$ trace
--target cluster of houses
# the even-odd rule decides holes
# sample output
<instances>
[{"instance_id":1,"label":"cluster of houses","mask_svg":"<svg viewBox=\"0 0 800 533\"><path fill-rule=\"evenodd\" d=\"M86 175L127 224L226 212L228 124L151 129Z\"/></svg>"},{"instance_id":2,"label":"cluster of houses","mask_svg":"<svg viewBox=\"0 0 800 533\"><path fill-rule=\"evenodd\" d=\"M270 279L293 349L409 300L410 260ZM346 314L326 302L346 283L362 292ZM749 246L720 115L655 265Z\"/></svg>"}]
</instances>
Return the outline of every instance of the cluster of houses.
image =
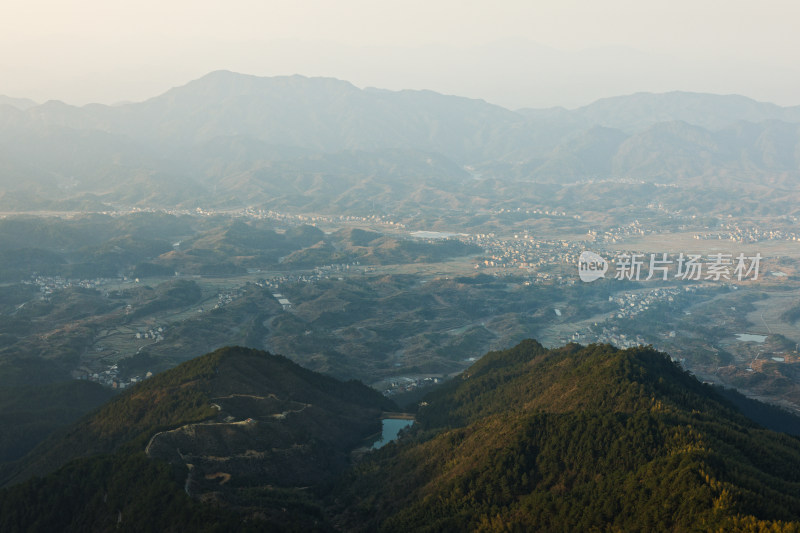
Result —
<instances>
[{"instance_id":1,"label":"cluster of houses","mask_svg":"<svg viewBox=\"0 0 800 533\"><path fill-rule=\"evenodd\" d=\"M594 230L587 231L587 241L593 242L614 243L621 242L629 238L650 234L655 232L653 229L644 227L637 219L629 224L611 228L603 232L599 232Z\"/></svg>"},{"instance_id":2,"label":"cluster of houses","mask_svg":"<svg viewBox=\"0 0 800 533\"><path fill-rule=\"evenodd\" d=\"M107 387L114 389L125 389L145 379L152 377L153 373L149 371L143 376L133 376L124 380L119 377L119 370L117 365L115 364L102 371L97 372L93 372L83 369L73 372L73 376L77 379L95 382Z\"/></svg>"},{"instance_id":3,"label":"cluster of houses","mask_svg":"<svg viewBox=\"0 0 800 533\"><path fill-rule=\"evenodd\" d=\"M620 305L615 318L629 318L634 316L649 309L651 305L665 301L672 302L678 294L682 292L680 288L659 288L644 292L636 292L626 293L621 296L609 296L608 301ZM683 290L690 289L696 290L696 287L687 287Z\"/></svg>"},{"instance_id":4,"label":"cluster of houses","mask_svg":"<svg viewBox=\"0 0 800 533\"><path fill-rule=\"evenodd\" d=\"M392 228L404 229L405 225L394 220L389 215L368 215L364 216L350 215L300 215L290 214L269 210L258 209L251 207L241 211L241 216L253 219L266 219L290 223L315 225L320 223L331 224L339 223L383 225Z\"/></svg>"},{"instance_id":5,"label":"cluster of houses","mask_svg":"<svg viewBox=\"0 0 800 533\"><path fill-rule=\"evenodd\" d=\"M146 331L140 332L135 333L135 339L139 340L146 339L152 340L156 342L163 341L164 337L165 329L163 326L159 326Z\"/></svg>"},{"instance_id":6,"label":"cluster of houses","mask_svg":"<svg viewBox=\"0 0 800 533\"><path fill-rule=\"evenodd\" d=\"M63 278L60 276L45 276L34 274L30 280L23 280L22 283L30 285L30 284L38 286L41 298L48 301L50 297L55 291L66 289L72 287L79 287L89 289L95 289L101 286L106 280L101 278L86 280L72 280Z\"/></svg>"},{"instance_id":7,"label":"cluster of houses","mask_svg":"<svg viewBox=\"0 0 800 533\"><path fill-rule=\"evenodd\" d=\"M628 335L620 332L616 326L608 328L604 326L600 333L594 335L590 333L582 334L579 332L574 332L570 339L573 342L577 342L583 344L596 343L607 344L611 344L620 348L628 348L647 344L644 338L640 335Z\"/></svg>"},{"instance_id":8,"label":"cluster of houses","mask_svg":"<svg viewBox=\"0 0 800 533\"><path fill-rule=\"evenodd\" d=\"M728 240L740 243L753 243L770 240L781 241L800 241L800 233L779 229L762 229L755 226L741 226L737 223L723 224L722 229L718 231L702 233L693 235L695 240Z\"/></svg>"},{"instance_id":9,"label":"cluster of houses","mask_svg":"<svg viewBox=\"0 0 800 533\"><path fill-rule=\"evenodd\" d=\"M495 215L510 214L520 214L544 216L555 217L566 217L578 220L582 219L580 215L571 215L562 210L535 208L531 209L517 207L519 208L501 208L491 213Z\"/></svg>"},{"instance_id":10,"label":"cluster of houses","mask_svg":"<svg viewBox=\"0 0 800 533\"><path fill-rule=\"evenodd\" d=\"M405 225L394 220L388 215L368 215L364 216L350 215L331 216L325 215L299 215L283 213L271 210L259 209L252 206L235 212L225 211L224 214L234 217L247 218L257 220L272 220L294 224L304 224L315 225L319 223L348 223L377 224L395 228L405 228ZM206 209L199 207L192 210L131 207L123 210L106 213L110 215L123 215L129 213L164 213L177 216L185 215L206 216L215 216L224 213L214 209Z\"/></svg>"},{"instance_id":11,"label":"cluster of houses","mask_svg":"<svg viewBox=\"0 0 800 533\"><path fill-rule=\"evenodd\" d=\"M359 261L347 264L333 264L324 266L316 267L310 272L302 272L286 273L272 277L268 280L264 279L259 280L255 283L257 286L274 290L279 291L281 286L289 284L304 283L315 283L322 280L327 280L336 277L339 279L344 279L338 274L343 274L349 272L352 268L360 265ZM370 269L366 267L362 270L366 272Z\"/></svg>"},{"instance_id":12,"label":"cluster of houses","mask_svg":"<svg viewBox=\"0 0 800 533\"><path fill-rule=\"evenodd\" d=\"M232 289L234 290L223 292L219 292L217 302L212 309L217 309L222 307L231 303L236 299L243 295L243 289Z\"/></svg>"},{"instance_id":13,"label":"cluster of houses","mask_svg":"<svg viewBox=\"0 0 800 533\"><path fill-rule=\"evenodd\" d=\"M492 234L474 234L460 240L480 246L484 249L485 256L478 261L475 269L488 268L512 268L535 269L546 266L556 267L567 264L575 263L581 252L584 248L581 243L565 240L552 240L538 239L528 234L518 234L510 239L497 238Z\"/></svg>"},{"instance_id":14,"label":"cluster of houses","mask_svg":"<svg viewBox=\"0 0 800 533\"><path fill-rule=\"evenodd\" d=\"M349 271L354 267L361 266L359 261L348 263L332 264L314 268L313 272L318 276L318 279L328 279L332 273L345 273Z\"/></svg>"},{"instance_id":15,"label":"cluster of houses","mask_svg":"<svg viewBox=\"0 0 800 533\"><path fill-rule=\"evenodd\" d=\"M424 387L428 387L442 383L445 378L435 377L414 378L410 377L396 377L398 378L393 378L386 384L386 388L383 390L383 394L388 397L407 392L411 392Z\"/></svg>"},{"instance_id":16,"label":"cluster of houses","mask_svg":"<svg viewBox=\"0 0 800 533\"><path fill-rule=\"evenodd\" d=\"M626 293L621 295L609 296L608 301L619 306L618 310L614 313L614 317L620 319L633 317L649 309L653 305L663 302L673 302L683 292L695 292L707 288L706 284L681 288L658 288L643 292ZM621 348L625 348L647 344L646 340L640 335L627 335L620 332L617 326L605 326L598 332L596 323L595 328L591 328L585 332L577 331L572 334L568 341L584 344L593 343L609 343ZM672 339L677 334L673 331L664 334Z\"/></svg>"}]
</instances>

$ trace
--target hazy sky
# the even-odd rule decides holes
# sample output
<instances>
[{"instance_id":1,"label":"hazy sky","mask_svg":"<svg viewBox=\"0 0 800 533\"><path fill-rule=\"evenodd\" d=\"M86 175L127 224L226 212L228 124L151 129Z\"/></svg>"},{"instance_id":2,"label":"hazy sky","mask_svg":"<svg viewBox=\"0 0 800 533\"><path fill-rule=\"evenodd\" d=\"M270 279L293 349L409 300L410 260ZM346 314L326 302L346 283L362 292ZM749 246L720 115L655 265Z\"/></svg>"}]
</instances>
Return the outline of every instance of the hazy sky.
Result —
<instances>
[{"instance_id":1,"label":"hazy sky","mask_svg":"<svg viewBox=\"0 0 800 533\"><path fill-rule=\"evenodd\" d=\"M795 0L603 0L528 0L524 1L408 0L265 1L261 0L79 0L0 0L0 94L37 100L59 99L74 104L147 99L219 68L263 76L294 74L338 77L362 87L427 89L483 99L512 108L585 105L600 97L636 92L680 90L740 94L785 105L800 105L800 3Z\"/></svg>"}]
</instances>

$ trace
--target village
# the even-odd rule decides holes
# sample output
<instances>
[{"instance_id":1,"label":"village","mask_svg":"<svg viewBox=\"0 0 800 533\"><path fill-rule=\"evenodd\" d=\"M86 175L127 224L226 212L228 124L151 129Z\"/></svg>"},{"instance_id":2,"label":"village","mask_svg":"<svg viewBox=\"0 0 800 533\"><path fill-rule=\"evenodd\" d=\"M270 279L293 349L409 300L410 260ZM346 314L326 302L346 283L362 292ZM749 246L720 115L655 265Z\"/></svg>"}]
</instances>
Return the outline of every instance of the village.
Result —
<instances>
[{"instance_id":1,"label":"village","mask_svg":"<svg viewBox=\"0 0 800 533\"><path fill-rule=\"evenodd\" d=\"M800 233L781 229L764 229L751 225L741 225L737 223L728 223L723 225L720 230L694 234L694 240L727 240L742 243L754 243L766 241L791 241L795 242L800 241Z\"/></svg>"},{"instance_id":2,"label":"village","mask_svg":"<svg viewBox=\"0 0 800 533\"><path fill-rule=\"evenodd\" d=\"M84 280L79 280L65 279L60 276L47 276L39 275L34 273L30 279L22 280L21 283L27 285L35 285L39 288L40 299L46 301L57 291L66 289L72 287L78 287L86 289L96 289L113 280L99 278Z\"/></svg>"},{"instance_id":3,"label":"village","mask_svg":"<svg viewBox=\"0 0 800 533\"><path fill-rule=\"evenodd\" d=\"M270 307L306 320L308 305L295 286L332 281L367 283L387 274L400 274L416 277L423 283L432 278L462 277L472 272L494 276L512 292L536 285L547 291L549 287L574 287L581 284L577 269L578 256L587 249L609 254L616 244L647 236L652 232L637 221L586 234L572 234L566 238L549 237L518 227L501 234L490 232L465 233L436 227L437 231L411 230L387 216L339 217L288 215L273 211L249 210L227 213L210 210L187 211L193 216L225 216L276 220L282 225L306 224L331 226L342 225L371 228L400 239L412 239L432 245L451 238L473 246L482 252L437 263L411 262L407 264L365 264L353 258L345 261L276 270L276 265L252 266L229 276L188 274L150 278L145 282L128 273L117 278L69 279L63 276L34 275L23 283L35 285L40 299L49 301L59 290L81 288L120 301L127 317L135 317L142 305L124 287L141 287L148 294L161 283L189 280L202 285L203 299L186 307L138 319L124 331L131 343L114 338L110 343L96 339L89 346L87 357L73 373L73 377L97 382L111 388L124 389L146 378L149 371L141 367L130 373L120 370L119 361L141 353L161 353L171 349L169 330L183 321L210 311L223 311L230 307L235 315L240 312L239 300L248 294L248 286L262 288L278 305ZM680 295L705 290L702 282L669 287L654 283L635 288L628 285L610 286L599 301L597 294L593 295L597 318L593 328L582 318L570 329L575 312L555 302L541 303L558 308L545 323L551 323L558 329L552 336L560 342L607 343L620 347L659 343L656 333L632 334L622 321L633 321L664 303L671 303ZM409 377L402 368L394 368L398 375L380 386L389 396L412 391L435 384L444 376ZM732 223L722 229L741 239L781 239L793 241L798 235L781 230L761 231L746 225ZM492 212L498 216L546 217L579 220L580 216L563 211L533 208L501 209ZM309 346L332 332L305 326ZM671 330L667 328L659 334L669 342ZM534 327L526 335L536 334Z\"/></svg>"},{"instance_id":4,"label":"village","mask_svg":"<svg viewBox=\"0 0 800 533\"><path fill-rule=\"evenodd\" d=\"M148 371L143 376L139 375L129 377L126 379L120 378L120 373L118 365L114 364L104 370L96 372L92 372L87 369L80 369L72 372L75 379L90 381L98 383L109 388L123 390L153 376L152 372Z\"/></svg>"}]
</instances>

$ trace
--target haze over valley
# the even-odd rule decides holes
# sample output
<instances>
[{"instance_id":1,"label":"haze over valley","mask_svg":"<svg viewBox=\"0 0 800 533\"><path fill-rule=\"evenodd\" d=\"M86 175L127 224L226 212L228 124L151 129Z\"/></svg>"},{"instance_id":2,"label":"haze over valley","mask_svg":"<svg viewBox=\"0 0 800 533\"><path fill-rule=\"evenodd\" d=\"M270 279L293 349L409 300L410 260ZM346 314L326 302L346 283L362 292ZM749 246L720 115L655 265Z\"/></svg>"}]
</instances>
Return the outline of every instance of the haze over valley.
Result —
<instances>
[{"instance_id":1,"label":"haze over valley","mask_svg":"<svg viewBox=\"0 0 800 533\"><path fill-rule=\"evenodd\" d=\"M72 105L0 96L0 487L0 530L74 531L123 529L340 531L587 530L750 530L798 527L800 363L800 106L782 106L741 96L678 91L619 95L574 108L509 109L481 100L423 90L362 89L343 79L294 75L265 77L218 70L138 103ZM373 451L386 418L414 422L393 442Z\"/></svg>"}]
</instances>

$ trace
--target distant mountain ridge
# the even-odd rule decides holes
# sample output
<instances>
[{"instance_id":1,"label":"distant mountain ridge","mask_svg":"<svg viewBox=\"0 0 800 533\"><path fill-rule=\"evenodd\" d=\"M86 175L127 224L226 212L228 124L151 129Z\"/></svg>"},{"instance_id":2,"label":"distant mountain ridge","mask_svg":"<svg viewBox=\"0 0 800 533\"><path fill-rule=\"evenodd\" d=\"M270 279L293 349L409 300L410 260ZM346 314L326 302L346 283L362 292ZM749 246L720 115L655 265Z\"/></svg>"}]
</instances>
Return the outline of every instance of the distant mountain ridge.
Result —
<instances>
[{"instance_id":1,"label":"distant mountain ridge","mask_svg":"<svg viewBox=\"0 0 800 533\"><path fill-rule=\"evenodd\" d=\"M575 110L556 109L512 111L483 101L425 91L391 91L371 88L360 89L340 79L291 76L264 78L219 70L143 102L110 106L91 104L80 108L53 101L33 107L0 106L0 207L10 207L22 197L38 198L41 204L90 194L108 202L170 206L211 202L225 205L270 202L272 207L309 208L359 194L363 182L385 181L393 190L386 200L399 203L410 198L401 185L428 186L450 194L476 178L557 183L621 177L672 183L726 175L746 183L754 179L794 189L800 181L800 107L782 107L738 96L675 92L662 94L643 93L604 99ZM294 180L325 183L311 195L285 190Z\"/></svg>"},{"instance_id":2,"label":"distant mountain ridge","mask_svg":"<svg viewBox=\"0 0 800 533\"><path fill-rule=\"evenodd\" d=\"M788 122L800 122L800 106L783 107L770 103L761 102L739 95L719 95L677 91L665 93L639 93L602 99L572 112L590 124L614 128L629 132L637 131L661 122L682 121L705 129L714 130L728 127L739 122L762 122L770 120L776 120Z\"/></svg>"},{"instance_id":3,"label":"distant mountain ridge","mask_svg":"<svg viewBox=\"0 0 800 533\"><path fill-rule=\"evenodd\" d=\"M409 90L395 91L373 88L360 89L346 81L330 78L294 76L259 77L226 71L215 71L145 101L108 106L94 103L79 108L54 100L38 106L32 100L0 97L0 103L10 103L23 110L38 107L29 114L42 124L98 129L141 138L145 135L192 137L194 141L229 135L269 135L273 133L255 129L290 118L301 124L307 120L334 119L345 120L337 129L369 125L369 114L376 114L371 118L383 118L380 113L386 113L396 120L430 112L445 125L448 118L454 126L459 115L488 117L494 123L504 121L516 123L533 118L546 122L559 122L582 127L601 126L635 132L661 122L681 121L707 129L720 129L742 121L758 123L769 120L800 122L800 106L784 107L738 95L721 95L676 91L665 93L637 93L601 99L582 107L571 110L556 108L510 110L481 100L441 94L425 90ZM331 145L333 149L365 148L360 146ZM325 109L327 116L309 117ZM340 139L324 139L331 143L347 141Z\"/></svg>"},{"instance_id":4,"label":"distant mountain ridge","mask_svg":"<svg viewBox=\"0 0 800 533\"><path fill-rule=\"evenodd\" d=\"M25 98L15 98L3 95L0 95L0 106L5 105L9 105L18 109L23 110L39 105L35 101Z\"/></svg>"}]
</instances>

